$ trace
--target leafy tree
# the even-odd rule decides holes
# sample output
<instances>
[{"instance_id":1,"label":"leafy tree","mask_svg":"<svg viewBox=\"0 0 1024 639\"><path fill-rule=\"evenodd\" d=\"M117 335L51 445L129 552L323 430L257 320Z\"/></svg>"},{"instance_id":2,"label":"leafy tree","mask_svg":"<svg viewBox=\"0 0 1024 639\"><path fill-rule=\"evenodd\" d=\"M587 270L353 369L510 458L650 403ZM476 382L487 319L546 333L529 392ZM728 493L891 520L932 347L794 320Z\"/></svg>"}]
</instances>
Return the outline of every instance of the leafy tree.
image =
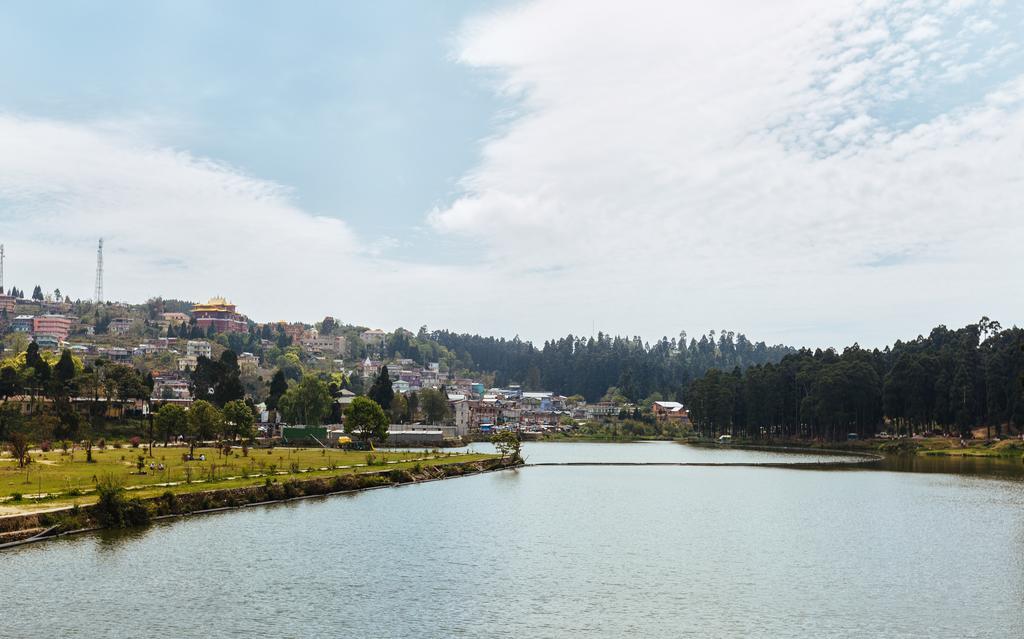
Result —
<instances>
[{"instance_id":1,"label":"leafy tree","mask_svg":"<svg viewBox=\"0 0 1024 639\"><path fill-rule=\"evenodd\" d=\"M212 404L205 400L195 400L188 411L188 418L190 445L190 454L194 454L194 450L197 442L211 439L221 431L223 419L221 412Z\"/></svg>"},{"instance_id":2,"label":"leafy tree","mask_svg":"<svg viewBox=\"0 0 1024 639\"><path fill-rule=\"evenodd\" d=\"M408 420L413 421L417 419L419 411L419 396L417 392L413 391L406 396Z\"/></svg>"},{"instance_id":3,"label":"leafy tree","mask_svg":"<svg viewBox=\"0 0 1024 639\"><path fill-rule=\"evenodd\" d=\"M378 403L367 397L355 397L345 412L344 429L346 433L351 434L365 441L375 440L382 441L386 439L389 424L389 420L383 409Z\"/></svg>"},{"instance_id":4,"label":"leafy tree","mask_svg":"<svg viewBox=\"0 0 1024 639\"><path fill-rule=\"evenodd\" d=\"M13 458L17 461L19 468L24 467L29 461L29 443L25 435L19 432L14 432L9 435L8 440L8 447Z\"/></svg>"},{"instance_id":5,"label":"leafy tree","mask_svg":"<svg viewBox=\"0 0 1024 639\"><path fill-rule=\"evenodd\" d=\"M419 400L427 422L431 424L436 424L445 420L449 415L449 405L446 393L443 391L431 389L425 389L420 392Z\"/></svg>"},{"instance_id":6,"label":"leafy tree","mask_svg":"<svg viewBox=\"0 0 1024 639\"><path fill-rule=\"evenodd\" d=\"M190 386L194 397L208 400L220 407L232 400L244 398L245 392L240 377L240 372L237 362L237 357L233 351L226 350L217 361L202 356L198 357L196 366L191 375L191 382Z\"/></svg>"},{"instance_id":7,"label":"leafy tree","mask_svg":"<svg viewBox=\"0 0 1024 639\"><path fill-rule=\"evenodd\" d=\"M390 418L393 423L406 423L409 419L409 414L408 403L405 397L400 394L396 394L388 411Z\"/></svg>"},{"instance_id":8,"label":"leafy tree","mask_svg":"<svg viewBox=\"0 0 1024 639\"><path fill-rule=\"evenodd\" d=\"M224 421L231 439L238 437L245 439L251 439L255 433L255 418L251 409L246 403L240 400L233 400L225 404L223 411Z\"/></svg>"},{"instance_id":9,"label":"leafy tree","mask_svg":"<svg viewBox=\"0 0 1024 639\"><path fill-rule=\"evenodd\" d=\"M245 393L240 378L240 371L235 352L226 349L222 354L219 360L219 376L214 391L214 401L218 406L222 406L231 401L244 399Z\"/></svg>"},{"instance_id":10,"label":"leafy tree","mask_svg":"<svg viewBox=\"0 0 1024 639\"><path fill-rule=\"evenodd\" d=\"M3 366L0 370L0 393L5 401L11 396L21 394L24 389L24 379L20 373L12 366Z\"/></svg>"},{"instance_id":11,"label":"leafy tree","mask_svg":"<svg viewBox=\"0 0 1024 639\"><path fill-rule=\"evenodd\" d=\"M173 435L185 434L189 432L189 414L180 406L176 404L165 404L156 412L156 425L166 444Z\"/></svg>"},{"instance_id":12,"label":"leafy tree","mask_svg":"<svg viewBox=\"0 0 1024 639\"><path fill-rule=\"evenodd\" d=\"M496 433L491 437L491 441L501 455L503 459L508 459L514 462L521 461L521 443L516 433L508 430L504 430Z\"/></svg>"},{"instance_id":13,"label":"leafy tree","mask_svg":"<svg viewBox=\"0 0 1024 639\"><path fill-rule=\"evenodd\" d=\"M7 402L0 404L0 441L4 441L13 433L20 431L24 421L24 417L21 412L20 408L13 404Z\"/></svg>"},{"instance_id":14,"label":"leafy tree","mask_svg":"<svg viewBox=\"0 0 1024 639\"><path fill-rule=\"evenodd\" d=\"M311 375L305 375L302 380L288 389L281 398L279 402L279 407L286 421L290 423L318 426L329 413L333 399L326 383Z\"/></svg>"}]
</instances>

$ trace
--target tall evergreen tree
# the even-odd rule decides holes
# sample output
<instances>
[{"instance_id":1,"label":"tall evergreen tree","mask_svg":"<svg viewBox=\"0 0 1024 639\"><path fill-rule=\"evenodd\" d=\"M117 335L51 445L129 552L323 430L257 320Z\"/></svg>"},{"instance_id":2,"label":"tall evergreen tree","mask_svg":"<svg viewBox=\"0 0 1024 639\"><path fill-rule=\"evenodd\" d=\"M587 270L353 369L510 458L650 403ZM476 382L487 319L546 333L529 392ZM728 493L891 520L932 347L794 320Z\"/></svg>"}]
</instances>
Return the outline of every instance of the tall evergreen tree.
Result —
<instances>
[{"instance_id":1,"label":"tall evergreen tree","mask_svg":"<svg viewBox=\"0 0 1024 639\"><path fill-rule=\"evenodd\" d=\"M390 408L394 396L394 392L387 366L382 366L376 378L368 392L367 396L372 399L386 411Z\"/></svg>"}]
</instances>

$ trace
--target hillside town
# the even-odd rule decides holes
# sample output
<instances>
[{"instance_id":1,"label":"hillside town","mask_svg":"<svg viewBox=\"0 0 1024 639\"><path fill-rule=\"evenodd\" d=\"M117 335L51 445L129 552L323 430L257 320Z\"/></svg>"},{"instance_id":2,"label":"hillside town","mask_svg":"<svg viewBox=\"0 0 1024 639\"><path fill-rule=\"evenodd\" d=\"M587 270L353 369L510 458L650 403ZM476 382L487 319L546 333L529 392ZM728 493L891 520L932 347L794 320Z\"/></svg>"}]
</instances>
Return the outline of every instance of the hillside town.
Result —
<instances>
[{"instance_id":1,"label":"hillside town","mask_svg":"<svg viewBox=\"0 0 1024 639\"><path fill-rule=\"evenodd\" d=\"M141 305L95 301L71 301L58 290L45 295L38 285L29 298L15 287L0 296L4 365L14 368L30 347L52 361L66 350L86 371L119 366L137 371L149 392L107 392L108 415L144 419L164 405L177 405L187 410L197 399L209 399L215 388L196 381L207 376L209 368L227 362L237 373L238 397L249 405L255 417L257 434L262 438L311 439L321 443L347 441L344 428L346 409L357 396L368 394L382 383L390 385L382 405L389 418L388 445L453 445L489 437L498 431L513 430L524 438L573 433L582 428L613 424L660 424L677 433L690 429L689 414L683 404L654 397L641 404L614 393L600 401L587 401L581 396L567 397L514 379L497 386L494 374L468 367L454 354L403 328L392 331L344 324L329 316L317 323L252 321L225 297L214 297L201 304L155 298ZM331 405L315 417L294 414L279 404L284 392L309 376L328 388ZM26 411L37 410L40 398L22 389L21 395L4 390L6 403L24 401Z\"/></svg>"}]
</instances>

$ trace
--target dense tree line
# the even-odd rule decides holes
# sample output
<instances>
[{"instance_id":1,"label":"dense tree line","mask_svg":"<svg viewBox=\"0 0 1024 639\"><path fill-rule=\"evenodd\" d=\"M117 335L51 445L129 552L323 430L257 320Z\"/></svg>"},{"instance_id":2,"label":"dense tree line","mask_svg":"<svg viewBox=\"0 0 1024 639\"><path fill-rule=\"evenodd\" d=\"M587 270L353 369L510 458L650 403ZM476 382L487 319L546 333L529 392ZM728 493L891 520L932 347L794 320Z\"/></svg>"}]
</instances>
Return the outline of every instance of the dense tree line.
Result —
<instances>
[{"instance_id":1,"label":"dense tree line","mask_svg":"<svg viewBox=\"0 0 1024 639\"><path fill-rule=\"evenodd\" d=\"M696 427L706 435L727 434L755 437L783 437L845 439L851 432L865 438L883 431L909 435L931 431L952 431L967 435L972 428L988 426L996 433L1021 426L1024 416L1024 330L1018 328L1002 329L998 323L985 319L955 331L939 325L927 336L881 349L865 350L855 344L839 353L833 350L802 350L775 362L729 371L712 370L691 384L685 396Z\"/></svg>"},{"instance_id":2,"label":"dense tree line","mask_svg":"<svg viewBox=\"0 0 1024 639\"><path fill-rule=\"evenodd\" d=\"M457 362L467 369L494 373L496 386L519 382L528 390L549 390L565 395L581 395L589 401L597 401L613 386L628 400L637 401L657 393L666 398L682 399L690 382L710 369L730 370L778 361L796 350L790 347L749 341L744 335L725 330L716 336L715 331L687 341L685 331L676 338L664 338L652 344L644 342L638 337L628 338L599 333L596 337L569 336L546 342L540 350L517 338L510 340L434 330L430 337L454 354Z\"/></svg>"}]
</instances>

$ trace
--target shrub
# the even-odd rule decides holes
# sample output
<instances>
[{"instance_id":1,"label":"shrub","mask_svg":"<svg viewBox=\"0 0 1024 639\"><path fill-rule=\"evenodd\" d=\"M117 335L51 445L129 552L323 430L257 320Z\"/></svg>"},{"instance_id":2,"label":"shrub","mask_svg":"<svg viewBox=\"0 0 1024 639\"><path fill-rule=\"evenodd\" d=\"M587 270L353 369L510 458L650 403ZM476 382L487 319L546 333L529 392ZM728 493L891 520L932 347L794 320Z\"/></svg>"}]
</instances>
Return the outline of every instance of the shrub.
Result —
<instances>
[{"instance_id":1,"label":"shrub","mask_svg":"<svg viewBox=\"0 0 1024 639\"><path fill-rule=\"evenodd\" d=\"M275 482L270 482L265 487L265 492L267 500L279 500L285 498L285 492L283 487L279 484Z\"/></svg>"},{"instance_id":2,"label":"shrub","mask_svg":"<svg viewBox=\"0 0 1024 639\"><path fill-rule=\"evenodd\" d=\"M299 497L302 493L301 487L299 486L298 482L294 481L288 481L283 484L283 490L286 497L290 498Z\"/></svg>"},{"instance_id":3,"label":"shrub","mask_svg":"<svg viewBox=\"0 0 1024 639\"><path fill-rule=\"evenodd\" d=\"M14 494L13 492L12 497L11 496L12 501L18 502L22 501L23 497L22 493L16 492Z\"/></svg>"},{"instance_id":4,"label":"shrub","mask_svg":"<svg viewBox=\"0 0 1024 639\"><path fill-rule=\"evenodd\" d=\"M105 449L106 445L105 439L101 438L96 444L97 448L101 450Z\"/></svg>"},{"instance_id":5,"label":"shrub","mask_svg":"<svg viewBox=\"0 0 1024 639\"><path fill-rule=\"evenodd\" d=\"M159 508L161 514L177 514L179 511L180 503L176 495L171 491L169 490L164 492L158 500Z\"/></svg>"},{"instance_id":6,"label":"shrub","mask_svg":"<svg viewBox=\"0 0 1024 639\"><path fill-rule=\"evenodd\" d=\"M379 474L365 474L359 476L359 487L369 487L385 485L391 483L389 478L387 475Z\"/></svg>"},{"instance_id":7,"label":"shrub","mask_svg":"<svg viewBox=\"0 0 1024 639\"><path fill-rule=\"evenodd\" d=\"M141 442L141 438L138 436L132 436L129 441L132 448L137 448L140 446Z\"/></svg>"},{"instance_id":8,"label":"shrub","mask_svg":"<svg viewBox=\"0 0 1024 639\"><path fill-rule=\"evenodd\" d=\"M358 487L358 479L352 475L340 475L332 478L331 483L331 489L334 491L352 490Z\"/></svg>"},{"instance_id":9,"label":"shrub","mask_svg":"<svg viewBox=\"0 0 1024 639\"><path fill-rule=\"evenodd\" d=\"M294 461L289 464L289 472L293 474L296 474L300 472L299 463Z\"/></svg>"},{"instance_id":10,"label":"shrub","mask_svg":"<svg viewBox=\"0 0 1024 639\"><path fill-rule=\"evenodd\" d=\"M66 439L61 441L60 445L65 455L73 445L71 441Z\"/></svg>"},{"instance_id":11,"label":"shrub","mask_svg":"<svg viewBox=\"0 0 1024 639\"><path fill-rule=\"evenodd\" d=\"M45 453L45 452L49 452L51 449L51 443L49 440L45 440L41 442L40 447L41 451Z\"/></svg>"},{"instance_id":12,"label":"shrub","mask_svg":"<svg viewBox=\"0 0 1024 639\"><path fill-rule=\"evenodd\" d=\"M122 442L121 442L117 441L119 442L114 442L112 446L115 449L121 449L123 446Z\"/></svg>"},{"instance_id":13,"label":"shrub","mask_svg":"<svg viewBox=\"0 0 1024 639\"><path fill-rule=\"evenodd\" d=\"M387 475L389 480L394 483L400 483L413 480L412 475L408 471L399 469L392 469Z\"/></svg>"},{"instance_id":14,"label":"shrub","mask_svg":"<svg viewBox=\"0 0 1024 639\"><path fill-rule=\"evenodd\" d=\"M97 521L105 528L122 528L143 525L149 522L150 516L149 510L144 503L137 499L126 499L124 495L124 489L119 479L109 474L99 480L96 486L99 497L94 510Z\"/></svg>"}]
</instances>

